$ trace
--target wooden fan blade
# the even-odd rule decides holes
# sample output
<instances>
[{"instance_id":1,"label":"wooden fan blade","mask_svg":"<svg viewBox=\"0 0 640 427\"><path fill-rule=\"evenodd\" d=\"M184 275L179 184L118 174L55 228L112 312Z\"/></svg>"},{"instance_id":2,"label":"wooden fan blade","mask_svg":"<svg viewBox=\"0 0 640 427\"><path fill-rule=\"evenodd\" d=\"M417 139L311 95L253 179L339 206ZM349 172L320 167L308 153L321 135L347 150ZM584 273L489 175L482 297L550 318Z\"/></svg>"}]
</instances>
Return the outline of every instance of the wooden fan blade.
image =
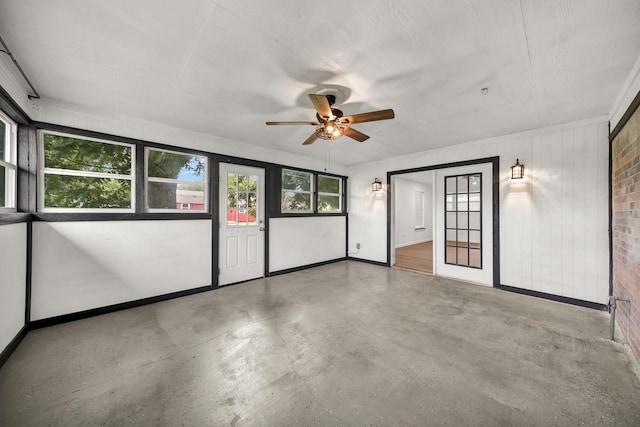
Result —
<instances>
[{"instance_id":1,"label":"wooden fan blade","mask_svg":"<svg viewBox=\"0 0 640 427\"><path fill-rule=\"evenodd\" d=\"M364 142L365 140L369 139L369 136L347 126L345 126L344 129L344 135L345 135L360 142Z\"/></svg>"},{"instance_id":2,"label":"wooden fan blade","mask_svg":"<svg viewBox=\"0 0 640 427\"><path fill-rule=\"evenodd\" d=\"M313 94L308 94L308 95L320 117L326 119L330 119L332 116L331 107L328 101L326 96Z\"/></svg>"},{"instance_id":3,"label":"wooden fan blade","mask_svg":"<svg viewBox=\"0 0 640 427\"><path fill-rule=\"evenodd\" d=\"M393 119L395 116L393 109L385 109L387 110L382 110L348 116L345 116L340 119L341 122L347 124L351 124L367 122L382 120Z\"/></svg>"},{"instance_id":4,"label":"wooden fan blade","mask_svg":"<svg viewBox=\"0 0 640 427\"><path fill-rule=\"evenodd\" d=\"M318 137L315 132L301 145L309 145L314 143L318 138Z\"/></svg>"},{"instance_id":5,"label":"wooden fan blade","mask_svg":"<svg viewBox=\"0 0 640 427\"><path fill-rule=\"evenodd\" d=\"M266 125L316 125L320 124L318 122L302 121L283 121L281 122L266 122Z\"/></svg>"}]
</instances>

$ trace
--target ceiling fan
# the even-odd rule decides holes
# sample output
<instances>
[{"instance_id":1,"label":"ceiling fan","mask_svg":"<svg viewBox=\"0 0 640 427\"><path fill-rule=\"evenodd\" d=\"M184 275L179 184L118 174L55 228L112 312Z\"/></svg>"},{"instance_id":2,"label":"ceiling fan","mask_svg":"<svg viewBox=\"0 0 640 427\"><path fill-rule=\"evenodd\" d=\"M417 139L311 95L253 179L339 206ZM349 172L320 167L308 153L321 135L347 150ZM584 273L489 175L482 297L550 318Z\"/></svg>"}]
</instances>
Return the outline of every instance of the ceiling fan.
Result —
<instances>
[{"instance_id":1,"label":"ceiling fan","mask_svg":"<svg viewBox=\"0 0 640 427\"><path fill-rule=\"evenodd\" d=\"M326 95L308 94L317 112L316 115L317 121L298 121L276 122L266 122L267 125L311 125L316 126L316 130L302 145L308 145L313 144L317 139L334 140L339 138L344 135L361 142L368 140L368 136L350 127L349 125L359 123L382 120L393 119L395 116L393 109L382 110L352 115L348 116L344 116L342 111L331 106L335 103L335 95Z\"/></svg>"}]
</instances>

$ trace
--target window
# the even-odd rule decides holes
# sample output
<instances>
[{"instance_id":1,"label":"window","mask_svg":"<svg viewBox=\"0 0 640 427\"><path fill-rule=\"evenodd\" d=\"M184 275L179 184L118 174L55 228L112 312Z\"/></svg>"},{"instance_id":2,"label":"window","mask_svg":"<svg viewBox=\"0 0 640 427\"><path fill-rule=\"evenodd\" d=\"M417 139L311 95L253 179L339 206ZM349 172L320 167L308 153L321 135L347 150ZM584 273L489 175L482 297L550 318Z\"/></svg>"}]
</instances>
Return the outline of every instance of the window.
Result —
<instances>
[{"instance_id":1,"label":"window","mask_svg":"<svg viewBox=\"0 0 640 427\"><path fill-rule=\"evenodd\" d=\"M88 212L121 211L130 212L134 210L134 192L135 184L134 173L135 151L133 145L106 141L51 132L41 132L41 184L40 211L78 211Z\"/></svg>"},{"instance_id":2,"label":"window","mask_svg":"<svg viewBox=\"0 0 640 427\"><path fill-rule=\"evenodd\" d=\"M16 195L16 180L17 166L16 145L17 125L6 116L0 112L0 212L5 211L10 212L15 211Z\"/></svg>"},{"instance_id":3,"label":"window","mask_svg":"<svg viewBox=\"0 0 640 427\"><path fill-rule=\"evenodd\" d=\"M449 176L445 177L445 211L445 231L446 235L445 244L445 263L474 268L482 268L482 233L481 224L482 220L481 203L481 174L469 174L467 175Z\"/></svg>"},{"instance_id":4,"label":"window","mask_svg":"<svg viewBox=\"0 0 640 427\"><path fill-rule=\"evenodd\" d=\"M207 157L164 150L147 148L145 152L146 162L145 170L146 186L146 209L151 212L183 211L196 212L207 211L208 200L207 163Z\"/></svg>"},{"instance_id":5,"label":"window","mask_svg":"<svg viewBox=\"0 0 640 427\"><path fill-rule=\"evenodd\" d=\"M342 212L342 178L319 175L318 178L318 212L322 213L325 212Z\"/></svg>"},{"instance_id":6,"label":"window","mask_svg":"<svg viewBox=\"0 0 640 427\"><path fill-rule=\"evenodd\" d=\"M313 173L283 169L282 172L282 185L281 212L286 213L313 213L312 197L313 189Z\"/></svg>"},{"instance_id":7,"label":"window","mask_svg":"<svg viewBox=\"0 0 640 427\"><path fill-rule=\"evenodd\" d=\"M417 230L425 228L424 217L424 191L415 191L415 229Z\"/></svg>"},{"instance_id":8,"label":"window","mask_svg":"<svg viewBox=\"0 0 640 427\"><path fill-rule=\"evenodd\" d=\"M258 186L259 180L258 176L229 172L227 175L227 226L249 226L257 224L257 220Z\"/></svg>"}]
</instances>

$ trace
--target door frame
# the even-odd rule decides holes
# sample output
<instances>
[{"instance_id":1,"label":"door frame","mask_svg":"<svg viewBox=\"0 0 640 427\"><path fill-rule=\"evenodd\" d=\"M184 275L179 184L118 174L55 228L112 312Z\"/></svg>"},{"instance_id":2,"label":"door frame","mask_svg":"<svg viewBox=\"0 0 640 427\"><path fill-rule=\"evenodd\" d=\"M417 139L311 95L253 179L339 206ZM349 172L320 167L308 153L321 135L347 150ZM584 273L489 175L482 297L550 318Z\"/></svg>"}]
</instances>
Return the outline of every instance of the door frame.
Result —
<instances>
[{"instance_id":1,"label":"door frame","mask_svg":"<svg viewBox=\"0 0 640 427\"><path fill-rule=\"evenodd\" d=\"M264 254L264 277L270 277L269 266L269 236L270 230L269 223L273 209L271 205L272 195L275 194L274 173L276 165L270 163L252 160L231 156L214 155L211 156L211 171L210 188L212 193L210 198L212 205L215 203L216 208L212 210L212 218L213 222L212 231L212 278L213 288L216 289L220 287L219 280L219 249L221 221L225 219L221 215L218 208L220 195L219 193L220 181L220 163L264 169L265 175L265 179L264 188L265 192L264 221L264 243L265 247ZM222 285L224 286L234 286L233 285Z\"/></svg>"},{"instance_id":2,"label":"door frame","mask_svg":"<svg viewBox=\"0 0 640 427\"><path fill-rule=\"evenodd\" d=\"M387 257L386 266L391 268L392 248L392 229L393 225L392 208L393 198L391 183L391 177L396 175L450 168L490 163L492 164L492 223L493 231L492 235L493 257L493 287L500 287L500 232L499 227L500 223L499 218L499 183L500 159L498 155L493 157L482 158L465 161L440 164L414 168L387 172Z\"/></svg>"},{"instance_id":3,"label":"door frame","mask_svg":"<svg viewBox=\"0 0 640 427\"><path fill-rule=\"evenodd\" d=\"M220 282L222 273L222 268L220 264L224 252L220 246L223 242L223 229L236 230L230 235L245 235L248 231L250 236L255 234L258 244L256 247L258 257L256 257L258 265L253 267L248 264L240 263L234 271L242 276L242 270L246 267L245 274L252 268L251 277L238 277L233 279L226 277L232 281L224 284L224 286L264 277L266 277L265 271L266 253L266 224L265 222L267 214L266 191L266 169L261 167L242 165L234 163L224 163L224 168L219 163L218 168L218 189L220 197L218 201L220 216L218 224L218 286L222 286ZM226 176L230 173L255 174L259 176L257 195L257 201L258 211L255 225L244 227L231 227L231 229L227 226L227 198L228 186L226 177L223 177L223 169L226 170ZM241 253L242 243L238 248L239 253ZM224 270L227 271L232 275L232 270ZM240 261L243 256L239 256ZM262 262L262 267L258 264ZM258 272L262 276L257 276Z\"/></svg>"}]
</instances>

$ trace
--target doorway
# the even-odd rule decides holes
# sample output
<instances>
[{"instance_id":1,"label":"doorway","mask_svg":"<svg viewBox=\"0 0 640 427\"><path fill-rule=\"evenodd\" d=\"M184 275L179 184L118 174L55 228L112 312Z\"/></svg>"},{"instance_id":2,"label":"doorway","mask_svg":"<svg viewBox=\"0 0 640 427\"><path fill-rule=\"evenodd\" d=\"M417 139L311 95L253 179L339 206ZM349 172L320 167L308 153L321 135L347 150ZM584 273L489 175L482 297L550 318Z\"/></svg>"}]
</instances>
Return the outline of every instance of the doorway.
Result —
<instances>
[{"instance_id":1,"label":"doorway","mask_svg":"<svg viewBox=\"0 0 640 427\"><path fill-rule=\"evenodd\" d=\"M265 169L225 163L220 163L220 174L219 187L220 201L219 212L223 213L220 218L219 243L219 286L240 282L252 279L264 277L265 265L265 225L264 221L265 213L264 205L265 195Z\"/></svg>"},{"instance_id":2,"label":"doorway","mask_svg":"<svg viewBox=\"0 0 640 427\"><path fill-rule=\"evenodd\" d=\"M433 170L399 175L392 177L392 187L394 195L394 261L393 266L399 268L431 274L433 273L433 210Z\"/></svg>"},{"instance_id":3,"label":"doorway","mask_svg":"<svg viewBox=\"0 0 640 427\"><path fill-rule=\"evenodd\" d=\"M391 172L387 172L387 180L391 190L388 194L388 242L387 265L410 269L428 273L428 264L432 265L431 274L477 283L488 286L500 286L499 263L499 238L498 185L499 157L481 159ZM419 241L410 241L407 237L408 224L413 226L413 233L408 233L415 239L415 231L421 231L420 206L424 206L425 229L429 221L427 211L431 214L432 229ZM430 191L416 188L417 183L430 182L431 203L426 203Z\"/></svg>"}]
</instances>

